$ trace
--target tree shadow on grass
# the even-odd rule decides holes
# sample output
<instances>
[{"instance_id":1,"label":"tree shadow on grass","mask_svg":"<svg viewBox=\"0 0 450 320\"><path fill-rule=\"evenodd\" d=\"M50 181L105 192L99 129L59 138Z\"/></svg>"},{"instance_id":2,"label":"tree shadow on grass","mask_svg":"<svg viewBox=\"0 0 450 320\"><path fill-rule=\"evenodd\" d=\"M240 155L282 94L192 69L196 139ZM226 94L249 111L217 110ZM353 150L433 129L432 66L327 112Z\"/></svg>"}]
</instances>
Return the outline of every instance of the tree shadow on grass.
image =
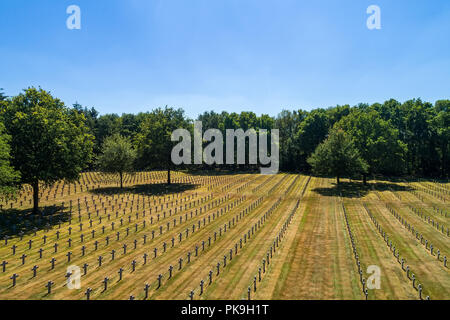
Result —
<instances>
[{"instance_id":1,"label":"tree shadow on grass","mask_svg":"<svg viewBox=\"0 0 450 320\"><path fill-rule=\"evenodd\" d=\"M2 239L6 236L10 238L16 236L24 236L41 230L50 229L54 226L69 221L70 215L69 209L61 206L51 206L43 208L41 215L32 214L32 209L27 209L23 210L17 209L9 209L0 211L0 238Z\"/></svg>"},{"instance_id":2,"label":"tree shadow on grass","mask_svg":"<svg viewBox=\"0 0 450 320\"><path fill-rule=\"evenodd\" d=\"M206 168L197 169L199 168L192 169L188 169L184 171L181 171L192 176L223 176L243 174L253 174L260 173L260 171L259 167L244 169L246 168L236 168L208 167L204 167Z\"/></svg>"},{"instance_id":3,"label":"tree shadow on grass","mask_svg":"<svg viewBox=\"0 0 450 320\"><path fill-rule=\"evenodd\" d=\"M117 187L111 187L95 189L89 192L97 195L108 196L122 194L135 194L149 196L157 195L158 196L179 193L184 192L190 190L194 190L200 186L196 184L178 183L169 184L171 185L163 183L159 184L151 184L139 185L128 187L121 188Z\"/></svg>"},{"instance_id":4,"label":"tree shadow on grass","mask_svg":"<svg viewBox=\"0 0 450 320\"><path fill-rule=\"evenodd\" d=\"M316 188L311 190L318 193L323 196L330 196L337 197L339 196L347 198L361 198L365 196L371 192L372 188L376 190L381 192L386 191L410 191L414 189L406 186L402 186L394 183L379 182L375 183L371 183L369 182L367 186L360 182L341 182L341 185L334 184L334 186L329 188Z\"/></svg>"}]
</instances>

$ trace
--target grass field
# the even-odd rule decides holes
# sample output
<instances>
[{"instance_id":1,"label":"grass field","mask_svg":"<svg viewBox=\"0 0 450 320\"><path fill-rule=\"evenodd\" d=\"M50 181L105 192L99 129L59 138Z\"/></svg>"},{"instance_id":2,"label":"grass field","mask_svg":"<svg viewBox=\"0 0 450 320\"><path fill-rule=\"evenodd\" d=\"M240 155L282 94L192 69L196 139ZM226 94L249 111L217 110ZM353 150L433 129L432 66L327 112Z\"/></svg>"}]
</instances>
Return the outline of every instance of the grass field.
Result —
<instances>
[{"instance_id":1,"label":"grass field","mask_svg":"<svg viewBox=\"0 0 450 320\"><path fill-rule=\"evenodd\" d=\"M6 236L0 243L0 299L187 299L284 299L291 300L329 299L368 300L389 299L450 299L450 263L446 261L450 251L450 184L428 181L373 181L367 186L347 180L338 188L331 179L289 174L266 176L247 174L206 176L173 173L174 185L165 186L166 172L148 172L126 177L124 190L120 190L115 179L95 173L85 173L77 184L59 183L41 192L41 206L46 207L44 218L29 215L32 197L31 189L26 186L16 200L2 199L1 233ZM369 266L378 266L380 271L380 289L368 289L368 283L372 279L367 270ZM68 266L77 266L81 273L81 289L69 289L67 283L76 277L76 268L68 274Z\"/></svg>"}]
</instances>

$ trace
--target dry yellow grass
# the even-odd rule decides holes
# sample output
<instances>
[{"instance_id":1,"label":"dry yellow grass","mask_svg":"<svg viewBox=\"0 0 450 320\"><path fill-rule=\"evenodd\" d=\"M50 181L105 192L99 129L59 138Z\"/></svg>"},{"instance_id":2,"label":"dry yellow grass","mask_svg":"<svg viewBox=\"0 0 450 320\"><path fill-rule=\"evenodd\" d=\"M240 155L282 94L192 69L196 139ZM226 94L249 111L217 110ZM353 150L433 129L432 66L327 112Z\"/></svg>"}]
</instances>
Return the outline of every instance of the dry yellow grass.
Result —
<instances>
[{"instance_id":1,"label":"dry yellow grass","mask_svg":"<svg viewBox=\"0 0 450 320\"><path fill-rule=\"evenodd\" d=\"M83 174L79 183L69 185L62 182L42 192L41 197L43 206L64 205L67 213L72 202L72 220L53 218L48 230L33 230L34 219L23 216L30 205L30 190L26 186L17 200L1 202L2 207L9 209L2 215L3 225L9 220L10 238L0 242L0 263L7 262L4 273L0 264L0 299L87 299L86 290L91 287L90 299L178 299L188 299L192 290L194 299L247 299L250 286L252 299L365 299L343 211L345 206L365 280L370 276L366 271L369 265L379 266L381 271L381 289L369 291L368 299L418 299L417 283L423 286L423 297L428 296L432 299L448 299L450 295L449 263L444 267L444 256L448 257L450 238L412 210L416 208L441 225L449 226L448 185L425 181L408 183L404 182L374 181L366 188L359 183L345 182L339 188L329 179L290 174L271 176L244 174L210 176L173 173L174 185L168 189L163 183L166 177L164 172L150 172L127 177L124 190L117 189L117 183L113 178L94 173ZM389 236L417 279L415 288L379 232L373 219ZM387 209L392 208L418 230L431 243L440 250L440 259L427 248ZM67 286L67 266L80 266L82 275L84 264L88 264L87 274L81 276L81 289L69 290ZM275 250L259 281L258 271L271 248ZM47 294L46 284L53 282L51 294ZM56 258L55 267L51 268L51 258ZM257 279L257 291L253 288L255 275ZM32 270L33 266L38 266L35 278ZM14 287L11 277L18 274ZM158 284L158 275L162 275L160 288ZM120 281L119 269L124 270ZM106 291L103 281L108 278ZM19 236L19 228L26 232ZM148 290L147 298L144 289L147 284ZM203 280L203 293L199 286ZM173 267L170 278L169 266ZM278 246L273 244L278 237ZM71 251L71 260L66 256Z\"/></svg>"}]
</instances>

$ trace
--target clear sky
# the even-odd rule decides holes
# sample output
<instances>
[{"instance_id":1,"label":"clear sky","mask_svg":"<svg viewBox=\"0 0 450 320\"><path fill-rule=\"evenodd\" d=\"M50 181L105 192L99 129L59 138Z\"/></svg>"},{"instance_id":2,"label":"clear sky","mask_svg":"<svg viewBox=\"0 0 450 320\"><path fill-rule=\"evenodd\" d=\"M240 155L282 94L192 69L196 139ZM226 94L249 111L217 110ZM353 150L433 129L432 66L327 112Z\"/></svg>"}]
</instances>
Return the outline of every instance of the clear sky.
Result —
<instances>
[{"instance_id":1,"label":"clear sky","mask_svg":"<svg viewBox=\"0 0 450 320\"><path fill-rule=\"evenodd\" d=\"M430 102L450 96L450 0L317 0L311 1L287 0L0 0L0 88L4 88L6 94L12 96L29 86L40 86L70 105L76 102L96 109L103 113L135 113L166 105L184 108L191 118L206 110L251 111L275 115L283 109L309 109L334 105L381 102L393 97L401 101L419 97ZM66 8L73 3L81 8L81 30L68 30ZM373 4L381 8L381 30L369 30L366 25L368 6Z\"/></svg>"}]
</instances>

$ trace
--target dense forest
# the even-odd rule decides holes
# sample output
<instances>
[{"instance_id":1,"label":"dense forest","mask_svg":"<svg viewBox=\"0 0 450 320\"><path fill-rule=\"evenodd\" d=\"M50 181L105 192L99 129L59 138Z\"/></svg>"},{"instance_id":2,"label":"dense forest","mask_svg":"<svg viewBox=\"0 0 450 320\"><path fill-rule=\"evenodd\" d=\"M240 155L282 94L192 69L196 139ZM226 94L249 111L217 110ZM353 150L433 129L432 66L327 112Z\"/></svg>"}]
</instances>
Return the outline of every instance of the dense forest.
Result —
<instances>
[{"instance_id":1,"label":"dense forest","mask_svg":"<svg viewBox=\"0 0 450 320\"><path fill-rule=\"evenodd\" d=\"M325 140L332 128L339 127L351 135L362 156L369 164L369 174L377 174L397 176L449 177L450 163L450 100L440 100L434 104L417 99L407 101L402 103L392 99L383 103L361 104L352 107L348 105L316 109L309 111L299 110L293 111L283 110L275 117L264 115L258 116L252 112L230 113L226 112L218 113L212 111L201 114L196 120L202 121L204 131L210 128L216 128L225 133L225 129L271 129L275 128L280 130L280 169L286 171L309 172L311 167L307 160L313 153L319 144ZM105 138L114 134L118 134L130 138L138 148L140 138L144 132L153 130L157 136L160 129L149 124L151 118L159 117L162 122L164 118L171 117L169 110L183 118L184 114L183 110L159 109L146 113L117 115L113 114L100 115L94 108L84 108L78 104L73 107L85 115L87 125L95 138L94 154L98 154ZM192 120L184 118L187 126L192 125ZM141 161L140 169L144 169L146 161Z\"/></svg>"},{"instance_id":2,"label":"dense forest","mask_svg":"<svg viewBox=\"0 0 450 320\"><path fill-rule=\"evenodd\" d=\"M357 176L365 180L374 175L448 178L450 169L449 161L450 157L450 100L439 100L434 104L417 99L400 102L392 99L383 103L335 106L310 110L283 110L275 117L248 112L234 113L209 111L200 115L195 120L202 121L203 131L212 128L221 130L225 134L225 129L255 129L280 130L280 170L307 173L312 172L342 176ZM7 192L21 183L29 183L38 192L40 184L50 184L60 179L75 180L82 170L97 170L121 174L140 170L161 169L174 169L170 159L171 151L175 143L171 141L171 133L180 127L192 131L194 120L187 118L183 109L165 107L138 114L101 114L94 108L89 108L79 104L69 107L43 89L29 88L14 97L7 97L0 89L0 192ZM187 169L244 170L256 170L256 165L234 165L212 166L203 165Z\"/></svg>"}]
</instances>

